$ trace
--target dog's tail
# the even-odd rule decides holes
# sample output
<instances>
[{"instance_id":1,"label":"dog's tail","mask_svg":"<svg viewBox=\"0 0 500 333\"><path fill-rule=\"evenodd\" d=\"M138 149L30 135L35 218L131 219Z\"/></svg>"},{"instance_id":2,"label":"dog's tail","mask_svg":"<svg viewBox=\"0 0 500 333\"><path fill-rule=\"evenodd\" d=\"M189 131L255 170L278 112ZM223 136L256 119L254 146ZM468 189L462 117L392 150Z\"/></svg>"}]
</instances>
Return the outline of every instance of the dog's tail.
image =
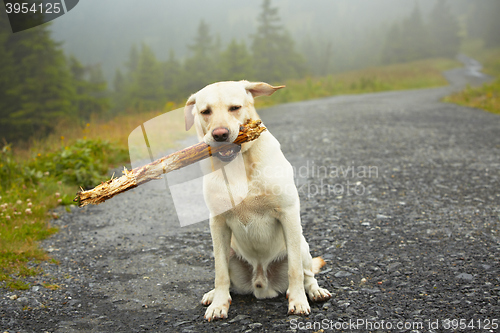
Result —
<instances>
[{"instance_id":1,"label":"dog's tail","mask_svg":"<svg viewBox=\"0 0 500 333\"><path fill-rule=\"evenodd\" d=\"M327 263L320 257L316 257L312 259L312 272L315 274L319 273L321 269Z\"/></svg>"}]
</instances>

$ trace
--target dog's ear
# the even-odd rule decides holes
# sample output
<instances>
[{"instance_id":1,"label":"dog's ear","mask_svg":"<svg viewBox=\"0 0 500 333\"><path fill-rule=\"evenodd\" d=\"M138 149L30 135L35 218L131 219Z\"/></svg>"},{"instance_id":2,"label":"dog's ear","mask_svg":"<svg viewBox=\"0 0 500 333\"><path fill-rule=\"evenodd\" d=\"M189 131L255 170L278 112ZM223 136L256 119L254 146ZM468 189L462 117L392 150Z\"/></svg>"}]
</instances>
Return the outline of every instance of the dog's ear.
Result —
<instances>
[{"instance_id":1,"label":"dog's ear","mask_svg":"<svg viewBox=\"0 0 500 333\"><path fill-rule=\"evenodd\" d=\"M189 98L186 103L186 105L184 109L185 121L185 126L187 132L193 125L194 123L193 107L194 108L196 102L196 98L195 94L194 94L189 97Z\"/></svg>"},{"instance_id":2,"label":"dog's ear","mask_svg":"<svg viewBox=\"0 0 500 333\"><path fill-rule=\"evenodd\" d=\"M240 81L244 86L247 91L251 93L253 97L264 96L262 95L268 96L272 95L275 91L286 87L284 85L280 86L273 86L264 82L258 82Z\"/></svg>"}]
</instances>

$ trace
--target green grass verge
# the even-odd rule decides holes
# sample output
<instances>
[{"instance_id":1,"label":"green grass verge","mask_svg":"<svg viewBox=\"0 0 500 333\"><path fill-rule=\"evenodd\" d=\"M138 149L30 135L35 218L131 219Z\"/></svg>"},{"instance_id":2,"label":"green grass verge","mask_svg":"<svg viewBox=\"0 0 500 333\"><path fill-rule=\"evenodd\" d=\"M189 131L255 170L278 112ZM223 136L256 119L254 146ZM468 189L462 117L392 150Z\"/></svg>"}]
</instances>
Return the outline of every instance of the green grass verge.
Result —
<instances>
[{"instance_id":1,"label":"green grass verge","mask_svg":"<svg viewBox=\"0 0 500 333\"><path fill-rule=\"evenodd\" d=\"M433 58L413 62L377 67L331 75L324 77L285 81L286 89L281 90L270 97L256 99L256 107L265 107L283 103L307 100L338 95L369 93L375 92L427 88L447 85L448 83L442 75L442 71L462 66L459 62L451 59L441 58ZM278 85L284 82L277 82Z\"/></svg>"},{"instance_id":2,"label":"green grass verge","mask_svg":"<svg viewBox=\"0 0 500 333\"><path fill-rule=\"evenodd\" d=\"M62 125L60 133L54 134L42 141L35 141L28 147L13 154L10 146L4 146L0 154L0 287L14 289L29 289L29 280L42 272L35 264L50 257L40 249L37 242L58 231L49 224L50 218L57 218L56 214L49 212L58 205L70 205L79 186L94 186L107 178L106 174L110 167L128 162L127 138L131 131L140 124L162 113L155 112L148 114L127 115L105 122L95 121L82 128L69 124ZM459 62L447 59L428 59L415 62L372 68L318 78L309 78L278 83L287 85L286 89L280 91L269 98L257 99L257 107L344 94L353 94L394 90L425 88L445 85L448 83L440 73L444 70L460 66ZM172 140L178 137L174 132L178 129L184 133L182 119L171 124ZM174 109L177 105L166 105L166 111ZM47 283L47 288L52 289L58 288ZM50 264L58 264L53 259Z\"/></svg>"},{"instance_id":3,"label":"green grass verge","mask_svg":"<svg viewBox=\"0 0 500 333\"><path fill-rule=\"evenodd\" d=\"M0 286L12 289L29 289L29 284L25 282L25 278L39 274L41 270L29 264L50 258L39 247L37 242L56 232L57 228L52 227L49 222L51 218L58 218L57 214L49 211L59 205L70 205L79 186L93 186L103 180L111 164L125 161L128 156L127 151L122 148L114 148L109 142L97 140L78 140L73 144L48 153L39 153L29 159L21 160L14 155L9 145L5 145L0 153Z\"/></svg>"},{"instance_id":4,"label":"green grass verge","mask_svg":"<svg viewBox=\"0 0 500 333\"><path fill-rule=\"evenodd\" d=\"M494 77L495 78L493 82L484 84L479 87L471 87L469 86L460 92L451 95L444 98L444 101L470 107L479 108L493 113L500 114L500 48L496 49L488 49L486 50L479 47L475 50L471 50L469 54L483 64L483 72Z\"/></svg>"}]
</instances>

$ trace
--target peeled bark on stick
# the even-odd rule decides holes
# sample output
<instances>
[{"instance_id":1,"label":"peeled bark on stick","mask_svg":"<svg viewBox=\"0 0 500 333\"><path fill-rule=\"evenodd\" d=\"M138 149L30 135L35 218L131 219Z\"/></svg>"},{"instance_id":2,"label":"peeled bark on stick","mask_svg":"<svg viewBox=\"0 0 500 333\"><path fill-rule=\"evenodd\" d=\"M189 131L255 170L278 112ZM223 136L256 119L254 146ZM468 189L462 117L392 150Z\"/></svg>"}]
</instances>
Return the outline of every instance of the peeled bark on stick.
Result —
<instances>
[{"instance_id":1,"label":"peeled bark on stick","mask_svg":"<svg viewBox=\"0 0 500 333\"><path fill-rule=\"evenodd\" d=\"M189 165L204 159L218 152L223 152L229 145L224 145L212 147L202 142L166 156L148 164L131 170L124 169L124 175L118 178L113 178L101 184L90 190L83 190L78 192L74 200L81 207L91 204L97 205L114 196L152 180L162 179L162 175ZM257 139L266 128L262 125L260 120L248 120L245 124L240 127L240 131L238 136L233 143L239 145Z\"/></svg>"}]
</instances>

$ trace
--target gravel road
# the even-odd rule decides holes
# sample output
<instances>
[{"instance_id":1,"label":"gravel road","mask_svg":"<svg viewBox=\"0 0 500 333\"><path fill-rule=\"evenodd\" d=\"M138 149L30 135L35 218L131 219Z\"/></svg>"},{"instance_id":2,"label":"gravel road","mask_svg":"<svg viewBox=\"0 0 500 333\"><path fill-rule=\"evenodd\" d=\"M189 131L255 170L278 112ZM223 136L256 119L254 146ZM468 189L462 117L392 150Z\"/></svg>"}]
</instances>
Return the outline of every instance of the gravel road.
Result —
<instances>
[{"instance_id":1,"label":"gravel road","mask_svg":"<svg viewBox=\"0 0 500 333\"><path fill-rule=\"evenodd\" d=\"M304 233L314 256L320 255L328 262L318 277L319 283L335 294L328 303L314 303L309 317L288 316L285 296L267 300L257 300L251 296L234 295L228 319L209 323L203 320L204 308L200 303L202 295L213 287L214 267L208 223L204 222L181 228L169 194L162 181L135 189L98 206L75 208L54 221L61 231L42 244L60 264L43 263L44 275L33 279L33 287L27 291L0 291L0 332L288 332L300 331L391 332L458 332L465 323L469 332L493 332L500 319L500 117L483 111L440 102L441 98L468 83L479 83L487 79L465 68L446 72L451 85L442 88L336 97L277 106L260 112L265 124L281 143L283 151L297 171ZM57 284L61 288L53 291L42 287L42 281Z\"/></svg>"}]
</instances>

